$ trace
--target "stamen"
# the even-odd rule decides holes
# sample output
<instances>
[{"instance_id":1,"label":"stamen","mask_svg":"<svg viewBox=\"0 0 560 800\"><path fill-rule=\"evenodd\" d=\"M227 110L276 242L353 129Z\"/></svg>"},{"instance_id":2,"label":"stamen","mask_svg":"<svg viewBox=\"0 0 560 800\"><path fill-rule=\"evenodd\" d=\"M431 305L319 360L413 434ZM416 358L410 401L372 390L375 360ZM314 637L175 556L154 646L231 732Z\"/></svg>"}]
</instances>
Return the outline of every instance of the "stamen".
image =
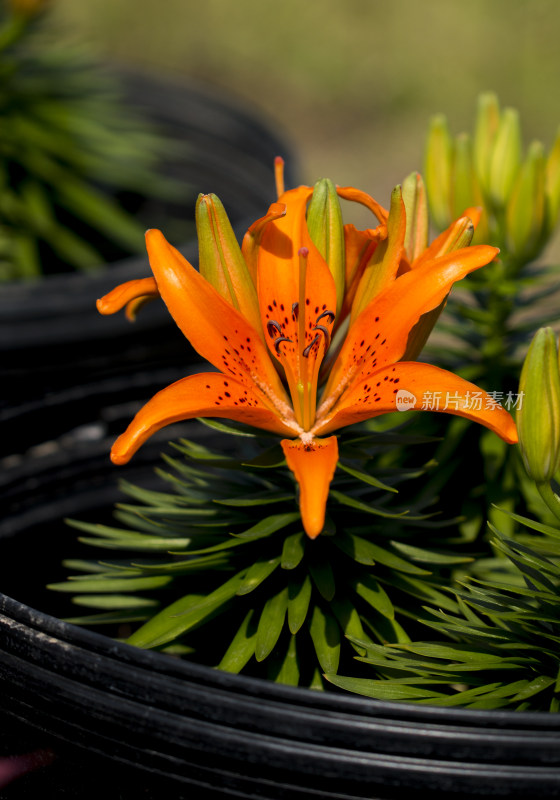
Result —
<instances>
[{"instance_id":1,"label":"stamen","mask_svg":"<svg viewBox=\"0 0 560 800\"><path fill-rule=\"evenodd\" d=\"M319 334L316 334L314 338L308 346L304 349L302 353L303 357L308 358L310 354L311 350L314 346L314 345L318 343L319 339L320 339Z\"/></svg>"},{"instance_id":2,"label":"stamen","mask_svg":"<svg viewBox=\"0 0 560 800\"><path fill-rule=\"evenodd\" d=\"M320 331L324 334L325 338L325 354L328 349L329 349L330 345L331 338L328 329L324 326L320 325L316 325L313 329L314 330L318 330Z\"/></svg>"},{"instance_id":3,"label":"stamen","mask_svg":"<svg viewBox=\"0 0 560 800\"><path fill-rule=\"evenodd\" d=\"M317 317L316 323L320 323L319 322L323 317L328 316L329 318L328 322L331 324L333 323L335 318L335 314L331 311L327 310L323 312Z\"/></svg>"},{"instance_id":4,"label":"stamen","mask_svg":"<svg viewBox=\"0 0 560 800\"><path fill-rule=\"evenodd\" d=\"M279 156L277 156L274 161L274 167L276 190L278 199L283 194L285 190L284 183L284 160Z\"/></svg>"},{"instance_id":5,"label":"stamen","mask_svg":"<svg viewBox=\"0 0 560 800\"><path fill-rule=\"evenodd\" d=\"M269 320L267 323L267 332L271 338L278 334L283 336L283 332L281 326L277 321L273 320Z\"/></svg>"},{"instance_id":6,"label":"stamen","mask_svg":"<svg viewBox=\"0 0 560 800\"><path fill-rule=\"evenodd\" d=\"M277 354L280 355L280 352L279 347L282 342L286 342L293 343L293 341L287 337L280 335L274 342L274 346Z\"/></svg>"},{"instance_id":7,"label":"stamen","mask_svg":"<svg viewBox=\"0 0 560 800\"><path fill-rule=\"evenodd\" d=\"M297 320L298 322L299 314L299 304L297 301L292 304L292 314L296 322Z\"/></svg>"}]
</instances>

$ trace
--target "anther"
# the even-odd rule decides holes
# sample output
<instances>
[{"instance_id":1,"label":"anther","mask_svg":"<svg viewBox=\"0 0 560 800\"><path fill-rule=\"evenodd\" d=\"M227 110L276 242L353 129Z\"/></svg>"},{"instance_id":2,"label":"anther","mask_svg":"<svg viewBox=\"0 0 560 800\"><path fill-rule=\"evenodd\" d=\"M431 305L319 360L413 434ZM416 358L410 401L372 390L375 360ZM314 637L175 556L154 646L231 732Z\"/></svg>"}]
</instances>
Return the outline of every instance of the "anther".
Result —
<instances>
[{"instance_id":1,"label":"anther","mask_svg":"<svg viewBox=\"0 0 560 800\"><path fill-rule=\"evenodd\" d=\"M291 339L282 335L281 335L275 340L274 345L277 354L280 355L280 350L279 348L281 343L286 342L293 343Z\"/></svg>"},{"instance_id":2,"label":"anther","mask_svg":"<svg viewBox=\"0 0 560 800\"><path fill-rule=\"evenodd\" d=\"M335 318L335 314L331 311L327 310L323 312L317 317L316 323L320 323L319 322L323 317L328 316L329 318L328 322L331 324L333 323Z\"/></svg>"},{"instance_id":3,"label":"anther","mask_svg":"<svg viewBox=\"0 0 560 800\"><path fill-rule=\"evenodd\" d=\"M282 329L279 323L274 320L268 320L267 323L267 332L271 338L278 334L282 335Z\"/></svg>"},{"instance_id":4,"label":"anther","mask_svg":"<svg viewBox=\"0 0 560 800\"><path fill-rule=\"evenodd\" d=\"M325 326L320 325L316 325L313 329L314 330L318 330L323 333L325 337L326 349L327 351L329 347L331 339L330 334L328 330Z\"/></svg>"},{"instance_id":5,"label":"anther","mask_svg":"<svg viewBox=\"0 0 560 800\"><path fill-rule=\"evenodd\" d=\"M293 314L295 320L297 321L299 316L299 304L297 301L292 304L292 316Z\"/></svg>"},{"instance_id":6,"label":"anther","mask_svg":"<svg viewBox=\"0 0 560 800\"><path fill-rule=\"evenodd\" d=\"M304 349L302 354L304 358L308 358L313 347L319 340L319 334L316 334L314 338L308 346Z\"/></svg>"}]
</instances>

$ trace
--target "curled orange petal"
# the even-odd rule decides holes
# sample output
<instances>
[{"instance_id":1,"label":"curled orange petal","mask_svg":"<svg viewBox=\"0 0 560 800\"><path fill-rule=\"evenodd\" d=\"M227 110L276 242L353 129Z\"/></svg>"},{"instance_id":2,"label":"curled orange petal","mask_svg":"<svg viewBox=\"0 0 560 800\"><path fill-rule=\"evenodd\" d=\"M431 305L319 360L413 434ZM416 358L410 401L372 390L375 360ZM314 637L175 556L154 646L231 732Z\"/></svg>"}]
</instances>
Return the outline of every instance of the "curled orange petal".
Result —
<instances>
[{"instance_id":1,"label":"curled orange petal","mask_svg":"<svg viewBox=\"0 0 560 800\"><path fill-rule=\"evenodd\" d=\"M99 312L104 315L110 315L119 311L127 305L127 316L131 318L128 312L129 303L131 308L136 308L145 302L158 296L159 292L155 279L149 276L148 278L133 280L121 284L97 301L96 305Z\"/></svg>"},{"instance_id":2,"label":"curled orange petal","mask_svg":"<svg viewBox=\"0 0 560 800\"><path fill-rule=\"evenodd\" d=\"M309 442L304 442L300 440L282 440L281 445L289 468L293 473L299 486L300 494L300 511L305 532L312 539L316 538L323 530L325 518L326 505L330 484L333 478L338 460L338 446L336 436L332 436L327 439L313 439Z\"/></svg>"}]
</instances>

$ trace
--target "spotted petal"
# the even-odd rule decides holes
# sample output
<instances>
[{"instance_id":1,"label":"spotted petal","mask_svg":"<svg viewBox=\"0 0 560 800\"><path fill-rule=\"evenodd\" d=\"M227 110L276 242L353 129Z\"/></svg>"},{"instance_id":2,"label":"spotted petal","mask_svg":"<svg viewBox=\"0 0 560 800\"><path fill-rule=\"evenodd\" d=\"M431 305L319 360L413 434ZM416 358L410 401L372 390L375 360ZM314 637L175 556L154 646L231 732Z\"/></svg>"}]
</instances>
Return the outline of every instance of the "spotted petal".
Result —
<instances>
[{"instance_id":1,"label":"spotted petal","mask_svg":"<svg viewBox=\"0 0 560 800\"><path fill-rule=\"evenodd\" d=\"M285 419L293 419L293 413L277 372L260 337L243 315L231 306L189 263L179 252L168 243L160 231L154 229L147 232L146 239L150 262L159 291L175 321L186 337L201 356L225 373L244 383L247 388L261 390L261 399Z\"/></svg>"},{"instance_id":2,"label":"spotted petal","mask_svg":"<svg viewBox=\"0 0 560 800\"><path fill-rule=\"evenodd\" d=\"M345 390L351 390L368 376L385 365L398 361L405 352L410 331L422 315L439 305L447 295L452 285L472 271L490 262L498 251L495 247L477 246L455 251L398 277L389 287L373 300L352 325L329 378L325 392L325 398L319 410L318 415L326 415Z\"/></svg>"},{"instance_id":3,"label":"spotted petal","mask_svg":"<svg viewBox=\"0 0 560 800\"><path fill-rule=\"evenodd\" d=\"M126 464L134 454L149 437L162 428L170 424L196 417L221 417L246 423L281 435L296 436L297 430L284 423L270 409L265 406L259 394L250 390L244 383L229 376L219 373L202 373L181 379L160 391L139 411L123 434L116 440L111 452L112 461L116 464Z\"/></svg>"},{"instance_id":4,"label":"spotted petal","mask_svg":"<svg viewBox=\"0 0 560 800\"><path fill-rule=\"evenodd\" d=\"M488 394L475 385L447 371L432 365L416 362L399 362L373 372L344 394L331 413L314 431L320 436L336 429L380 415L398 410L424 410L439 411L468 418L481 424L492 430L508 443L515 443L517 439L516 427L511 415Z\"/></svg>"}]
</instances>

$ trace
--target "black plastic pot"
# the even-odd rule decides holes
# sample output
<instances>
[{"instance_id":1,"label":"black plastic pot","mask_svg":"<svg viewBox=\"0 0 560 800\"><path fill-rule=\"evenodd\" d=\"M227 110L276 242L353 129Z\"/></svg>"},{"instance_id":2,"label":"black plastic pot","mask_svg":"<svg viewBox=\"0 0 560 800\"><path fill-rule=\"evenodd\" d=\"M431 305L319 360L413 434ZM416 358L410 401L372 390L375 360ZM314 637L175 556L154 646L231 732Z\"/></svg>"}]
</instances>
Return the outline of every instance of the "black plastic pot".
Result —
<instances>
[{"instance_id":1,"label":"black plastic pot","mask_svg":"<svg viewBox=\"0 0 560 800\"><path fill-rule=\"evenodd\" d=\"M24 453L28 448L91 420L110 401L117 402L116 386L121 402L146 399L166 383L183 376L184 366L197 358L177 329L162 303L155 303L143 310L133 326L121 314L102 319L95 309L95 300L119 283L151 274L146 257L140 257L112 264L92 273L50 276L38 282L0 285L0 422L3 432L0 454ZM126 80L131 103L141 107L175 142L170 159L162 166L165 171L188 182L191 194L177 208L161 202L148 201L137 211L146 226L166 228L167 216L194 218L194 204L198 192L214 192L222 199L239 234L264 212L275 198L273 162L275 155L286 156L289 184L294 182L294 159L284 141L253 113L212 90L147 76L127 75ZM189 242L181 249L194 264L198 257L196 241ZM119 381L122 376L128 377L126 389Z\"/></svg>"},{"instance_id":2,"label":"black plastic pot","mask_svg":"<svg viewBox=\"0 0 560 800\"><path fill-rule=\"evenodd\" d=\"M115 473L106 468L104 440L85 445L77 443L23 465L5 483L5 495L10 498L0 528L0 587L16 598L0 597L0 664L2 731L16 731L21 750L47 746L59 754L59 763L14 784L2 797L13 798L45 795L87 798L103 794L104 798L217 798L222 797L271 798L409 798L412 791L436 798L499 797L560 797L560 716L553 714L471 711L370 701L341 693L319 693L231 675L156 653L142 651L72 626L30 607L55 608L31 566L40 563L42 579L54 577L49 568L67 554L75 532L64 530L60 518L67 513L97 520L115 497ZM146 450L123 477L142 481L158 446Z\"/></svg>"}]
</instances>

